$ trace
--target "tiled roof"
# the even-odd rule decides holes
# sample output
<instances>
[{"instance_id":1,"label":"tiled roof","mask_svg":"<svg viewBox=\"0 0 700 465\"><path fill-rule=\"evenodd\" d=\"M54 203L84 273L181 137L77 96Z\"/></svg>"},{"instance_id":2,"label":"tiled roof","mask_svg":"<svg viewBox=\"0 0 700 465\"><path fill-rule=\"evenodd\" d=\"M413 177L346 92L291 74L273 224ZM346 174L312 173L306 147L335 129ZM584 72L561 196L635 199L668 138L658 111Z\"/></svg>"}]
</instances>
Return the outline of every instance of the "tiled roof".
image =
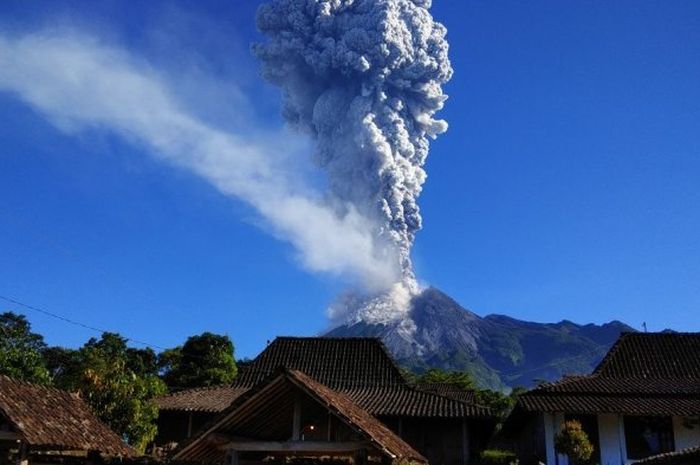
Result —
<instances>
[{"instance_id":1,"label":"tiled roof","mask_svg":"<svg viewBox=\"0 0 700 465\"><path fill-rule=\"evenodd\" d=\"M527 411L565 412L576 413L610 413L664 415L684 415L691 416L700 414L700 333L625 333L619 339L592 375L567 377L557 382L539 387L521 395L517 406Z\"/></svg>"},{"instance_id":2,"label":"tiled roof","mask_svg":"<svg viewBox=\"0 0 700 465\"><path fill-rule=\"evenodd\" d=\"M598 395L576 394L560 395L528 393L520 397L518 406L528 411L572 413L579 414L618 413L632 415L664 415L695 416L700 415L700 397L687 398L674 396L656 397L645 395Z\"/></svg>"},{"instance_id":3,"label":"tiled roof","mask_svg":"<svg viewBox=\"0 0 700 465\"><path fill-rule=\"evenodd\" d=\"M328 338L278 337L271 343L240 374L239 382L251 386L256 384L282 366L301 371L327 386L336 389L351 389L361 387L386 386L406 383L400 371L379 339L373 338Z\"/></svg>"},{"instance_id":4,"label":"tiled roof","mask_svg":"<svg viewBox=\"0 0 700 465\"><path fill-rule=\"evenodd\" d=\"M139 454L122 441L118 435L97 419L87 406L77 395L57 389L18 381L5 376L0 376L0 415L7 419L25 442L34 447L79 450L94 450L110 455L131 457Z\"/></svg>"},{"instance_id":5,"label":"tiled roof","mask_svg":"<svg viewBox=\"0 0 700 465\"><path fill-rule=\"evenodd\" d=\"M662 333L623 333L594 372L602 376L620 378L645 378L700 379L700 333L682 333L664 332Z\"/></svg>"},{"instance_id":6,"label":"tiled roof","mask_svg":"<svg viewBox=\"0 0 700 465\"><path fill-rule=\"evenodd\" d=\"M387 427L347 396L341 393L334 391L300 372L295 370L290 370L289 375L292 379L306 387L323 401L341 417L364 433L376 444L400 461L415 461L427 463L426 459Z\"/></svg>"},{"instance_id":7,"label":"tiled roof","mask_svg":"<svg viewBox=\"0 0 700 465\"><path fill-rule=\"evenodd\" d=\"M700 461L700 446L673 452L666 453L654 456L635 462L636 464L649 465L697 465Z\"/></svg>"},{"instance_id":8,"label":"tiled roof","mask_svg":"<svg viewBox=\"0 0 700 465\"><path fill-rule=\"evenodd\" d=\"M453 396L417 389L408 384L381 342L374 338L303 338L281 337L276 339L257 357L239 372L239 377L232 386L187 390L160 398L159 405L162 410L221 412L245 391L268 377L282 367L300 371L321 383L345 394L372 415L459 418L471 416L487 416L491 414L487 408L476 405L473 400L457 399Z\"/></svg>"},{"instance_id":9,"label":"tiled roof","mask_svg":"<svg viewBox=\"0 0 700 465\"><path fill-rule=\"evenodd\" d=\"M491 415L489 409L470 402L456 401L455 399L405 386L395 386L393 387L361 388L349 390L339 390L371 414L385 416L402 416L425 417L456 418ZM158 402L161 410L191 411L218 413L223 411L236 399L249 389L235 385L186 390L160 398Z\"/></svg>"},{"instance_id":10,"label":"tiled roof","mask_svg":"<svg viewBox=\"0 0 700 465\"><path fill-rule=\"evenodd\" d=\"M401 416L424 417L455 418L478 416L489 416L491 412L488 408L476 405L475 403L459 401L452 398L406 386L389 388L373 388L342 391L357 403L373 415L384 416Z\"/></svg>"},{"instance_id":11,"label":"tiled roof","mask_svg":"<svg viewBox=\"0 0 700 465\"><path fill-rule=\"evenodd\" d=\"M159 409L169 411L181 411L204 412L217 413L226 409L235 399L248 390L248 386L228 385L198 388L189 389L175 392L166 396L161 397L157 400Z\"/></svg>"},{"instance_id":12,"label":"tiled roof","mask_svg":"<svg viewBox=\"0 0 700 465\"><path fill-rule=\"evenodd\" d=\"M448 383L422 383L415 386L419 390L430 392L465 402L472 403L476 403L475 391L462 389Z\"/></svg>"},{"instance_id":13,"label":"tiled roof","mask_svg":"<svg viewBox=\"0 0 700 465\"><path fill-rule=\"evenodd\" d=\"M549 384L530 392L543 391L551 393L578 393L601 394L660 394L700 396L700 378L695 379L617 378L606 377L601 375L591 375L589 376L578 376L566 377L558 382Z\"/></svg>"},{"instance_id":14,"label":"tiled roof","mask_svg":"<svg viewBox=\"0 0 700 465\"><path fill-rule=\"evenodd\" d=\"M333 390L299 371L284 368L279 369L234 402L225 413L203 428L199 434L182 444L173 454L173 460L189 462L198 461L215 462L223 452L216 448L211 447L212 440L245 425L269 435L275 428L270 426L271 416L267 414L262 405L270 406L278 412L278 420L283 417L279 412L279 407L294 396L294 390L301 389L359 433L371 441L372 445L390 457L393 463L427 463L427 460L388 428L345 395ZM268 427L261 427L254 417L258 417ZM285 427L283 434L289 434Z\"/></svg>"}]
</instances>

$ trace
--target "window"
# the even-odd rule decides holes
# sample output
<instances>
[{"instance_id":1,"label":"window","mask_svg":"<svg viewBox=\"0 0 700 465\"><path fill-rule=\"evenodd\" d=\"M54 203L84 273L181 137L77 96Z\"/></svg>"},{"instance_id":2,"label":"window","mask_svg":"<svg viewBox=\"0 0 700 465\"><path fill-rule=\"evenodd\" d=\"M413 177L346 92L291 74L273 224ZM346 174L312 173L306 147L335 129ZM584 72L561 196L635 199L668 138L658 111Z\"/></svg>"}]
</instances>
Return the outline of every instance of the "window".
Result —
<instances>
[{"instance_id":1,"label":"window","mask_svg":"<svg viewBox=\"0 0 700 465\"><path fill-rule=\"evenodd\" d=\"M674 442L672 421L670 417L625 416L624 419L625 436L628 458L633 459L641 459L649 456L672 451L674 450Z\"/></svg>"}]
</instances>

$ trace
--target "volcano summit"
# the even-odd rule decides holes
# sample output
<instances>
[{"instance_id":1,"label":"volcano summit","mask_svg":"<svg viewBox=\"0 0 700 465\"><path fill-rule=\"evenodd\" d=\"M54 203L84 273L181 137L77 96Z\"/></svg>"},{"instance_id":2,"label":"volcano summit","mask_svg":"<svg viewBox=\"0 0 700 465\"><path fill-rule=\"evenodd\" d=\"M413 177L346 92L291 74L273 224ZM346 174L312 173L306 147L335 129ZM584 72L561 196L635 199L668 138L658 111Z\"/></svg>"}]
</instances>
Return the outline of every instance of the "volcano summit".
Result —
<instances>
[{"instance_id":1,"label":"volcano summit","mask_svg":"<svg viewBox=\"0 0 700 465\"><path fill-rule=\"evenodd\" d=\"M382 324L359 321L337 327L325 335L337 337L379 337L402 366L418 371L433 368L469 371L481 386L496 389L518 386L532 386L540 380L556 380L565 374L590 373L622 332L635 331L629 326L616 320L602 325L589 324L581 325L565 320L557 323L539 323L523 321L501 315L480 316L464 308L437 288L429 288L412 299L408 316L416 327L408 337L399 320Z\"/></svg>"}]
</instances>

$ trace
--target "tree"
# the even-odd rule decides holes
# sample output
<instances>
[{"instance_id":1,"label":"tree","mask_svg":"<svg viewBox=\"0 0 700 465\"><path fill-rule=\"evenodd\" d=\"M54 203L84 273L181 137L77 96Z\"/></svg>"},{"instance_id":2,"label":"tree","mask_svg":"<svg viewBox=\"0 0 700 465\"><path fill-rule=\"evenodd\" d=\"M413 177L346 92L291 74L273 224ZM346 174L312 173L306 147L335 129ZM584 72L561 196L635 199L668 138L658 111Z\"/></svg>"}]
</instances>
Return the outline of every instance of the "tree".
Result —
<instances>
[{"instance_id":1,"label":"tree","mask_svg":"<svg viewBox=\"0 0 700 465\"><path fill-rule=\"evenodd\" d=\"M83 399L89 404L98 417L136 448L143 451L156 435L156 421L158 414L155 398L165 393L167 389L156 373L155 354L151 349L136 349L127 347L127 340L116 333L104 333L100 339L91 338L79 351L71 351L67 349L51 348L56 353L70 354L70 359L52 365L56 384L67 389L78 391Z\"/></svg>"},{"instance_id":2,"label":"tree","mask_svg":"<svg viewBox=\"0 0 700 465\"><path fill-rule=\"evenodd\" d=\"M42 356L42 351L46 346L42 336L31 331L31 326L25 316L10 312L0 313L0 373L13 378L35 383L46 384L50 382L50 377Z\"/></svg>"},{"instance_id":3,"label":"tree","mask_svg":"<svg viewBox=\"0 0 700 465\"><path fill-rule=\"evenodd\" d=\"M403 371L404 375L409 382L420 384L438 383L450 385L462 390L474 392L475 399L478 404L489 407L498 418L504 420L510 412L515 404L518 395L526 391L526 389L521 387L515 387L508 396L502 392L485 389L479 389L476 383L468 372L451 371L447 371L436 368L432 368L420 375L416 375L406 370Z\"/></svg>"},{"instance_id":4,"label":"tree","mask_svg":"<svg viewBox=\"0 0 700 465\"><path fill-rule=\"evenodd\" d=\"M474 381L468 372L451 371L447 371L435 368L432 368L417 377L417 382L421 384L439 383L448 384L463 390L474 390L476 386Z\"/></svg>"},{"instance_id":5,"label":"tree","mask_svg":"<svg viewBox=\"0 0 700 465\"><path fill-rule=\"evenodd\" d=\"M237 375L237 368L234 356L234 345L228 336L206 332L199 335L189 337L183 346L167 350L161 353L159 357L159 363L164 381L169 387L178 388L208 386L231 383Z\"/></svg>"},{"instance_id":6,"label":"tree","mask_svg":"<svg viewBox=\"0 0 700 465\"><path fill-rule=\"evenodd\" d=\"M590 459L593 453L594 448L582 427L581 422L574 420L564 422L562 430L555 435L555 450L560 454L568 456L571 465L578 465L587 463Z\"/></svg>"},{"instance_id":7,"label":"tree","mask_svg":"<svg viewBox=\"0 0 700 465\"><path fill-rule=\"evenodd\" d=\"M55 346L42 349L42 354L52 382L57 387L66 390L74 389L79 383L81 377L82 365L81 354L79 350Z\"/></svg>"}]
</instances>

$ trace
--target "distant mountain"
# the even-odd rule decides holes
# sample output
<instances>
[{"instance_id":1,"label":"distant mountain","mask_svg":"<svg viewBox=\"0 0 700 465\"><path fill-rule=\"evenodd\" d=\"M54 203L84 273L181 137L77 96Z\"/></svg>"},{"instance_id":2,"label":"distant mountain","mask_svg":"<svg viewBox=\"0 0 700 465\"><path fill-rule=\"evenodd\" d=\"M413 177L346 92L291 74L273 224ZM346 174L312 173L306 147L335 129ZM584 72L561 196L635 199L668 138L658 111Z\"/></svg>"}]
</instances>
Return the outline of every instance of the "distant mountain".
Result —
<instances>
[{"instance_id":1,"label":"distant mountain","mask_svg":"<svg viewBox=\"0 0 700 465\"><path fill-rule=\"evenodd\" d=\"M632 327L616 320L599 326L594 324L580 325L566 320L550 324L527 322L501 315L479 316L464 308L444 293L434 288L429 288L413 300L410 315L416 325L416 332L409 338L398 324L369 324L362 322L335 328L325 335L336 337L372 336L381 338L387 347L401 365L418 372L434 367L451 370L468 370L482 386L494 389L518 386L533 386L539 380L553 381L566 374L590 373L622 332L635 331Z\"/></svg>"}]
</instances>

